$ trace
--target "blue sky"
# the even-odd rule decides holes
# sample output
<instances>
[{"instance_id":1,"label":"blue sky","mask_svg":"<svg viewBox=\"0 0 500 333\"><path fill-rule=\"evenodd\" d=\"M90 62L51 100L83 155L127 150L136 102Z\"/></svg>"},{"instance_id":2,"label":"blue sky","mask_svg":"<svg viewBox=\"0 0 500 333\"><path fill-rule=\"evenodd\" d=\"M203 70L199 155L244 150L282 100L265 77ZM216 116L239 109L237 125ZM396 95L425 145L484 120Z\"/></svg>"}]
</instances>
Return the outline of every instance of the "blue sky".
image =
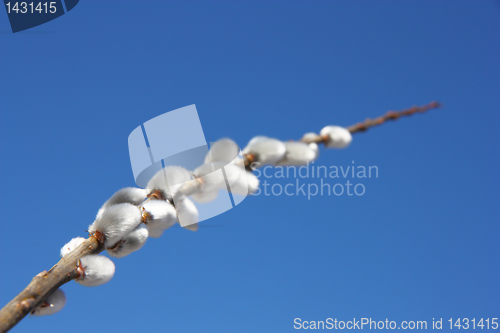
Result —
<instances>
[{"instance_id":1,"label":"blue sky","mask_svg":"<svg viewBox=\"0 0 500 333\"><path fill-rule=\"evenodd\" d=\"M0 302L3 306L28 284L34 275L57 262L61 245L85 231L103 202L118 189L134 185L127 144L128 134L143 122L171 110L195 103L208 141L230 136L242 147L256 134L289 140L331 124L345 126L391 111L439 100L445 107L354 135L352 145L344 150L322 150L315 166L378 166L378 179L324 179L330 183L362 183L366 190L363 196L254 196L222 215L206 221L196 234L175 226L158 239L150 239L142 250L116 261L116 274L109 284L89 289L72 282L62 287L68 298L66 307L55 316L25 319L11 332L88 332L88 325L101 331L143 332L294 332L294 319L311 320L366 318L397 321L442 319L445 329L449 318L500 318L499 224L498 130L500 99L500 4L495 1L363 1L185 2L81 1L71 12L49 23L12 35L6 13L0 13L0 140L3 236L0 246ZM260 178L284 186L297 179ZM318 185L321 179L304 179Z\"/></svg>"}]
</instances>

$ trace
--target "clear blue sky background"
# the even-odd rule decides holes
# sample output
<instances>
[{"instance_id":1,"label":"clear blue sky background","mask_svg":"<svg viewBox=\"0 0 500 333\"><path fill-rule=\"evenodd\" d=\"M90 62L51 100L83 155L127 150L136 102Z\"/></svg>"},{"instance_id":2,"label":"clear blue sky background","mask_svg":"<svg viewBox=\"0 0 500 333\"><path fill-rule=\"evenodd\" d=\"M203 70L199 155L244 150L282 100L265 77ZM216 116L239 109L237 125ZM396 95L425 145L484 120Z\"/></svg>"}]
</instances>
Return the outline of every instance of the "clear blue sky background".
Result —
<instances>
[{"instance_id":1,"label":"clear blue sky background","mask_svg":"<svg viewBox=\"0 0 500 333\"><path fill-rule=\"evenodd\" d=\"M73 237L83 236L101 204L118 189L134 185L126 137L136 126L162 113L195 103L208 141L229 136L242 146L259 133L288 141L331 124L346 126L382 113L439 100L445 107L354 135L353 144L346 150L322 150L316 166L378 165L379 178L348 180L365 185L364 196L259 196L249 198L236 208L205 223L196 234L175 226L159 239L150 239L142 250L116 262L116 274L109 284L89 289L72 282L62 287L69 299L64 310L54 316L24 319L12 332L103 332L293 332L293 319L312 320L366 318L377 320L424 320L458 318L500 317L498 129L500 100L500 5L498 1L361 1L245 2L81 1L69 14L25 32L12 34L5 11L0 10L0 131L2 238L0 245L0 302L2 306L27 285L34 275L58 262L60 247ZM330 184L345 183L346 179L326 179ZM268 178L270 184L295 182Z\"/></svg>"}]
</instances>

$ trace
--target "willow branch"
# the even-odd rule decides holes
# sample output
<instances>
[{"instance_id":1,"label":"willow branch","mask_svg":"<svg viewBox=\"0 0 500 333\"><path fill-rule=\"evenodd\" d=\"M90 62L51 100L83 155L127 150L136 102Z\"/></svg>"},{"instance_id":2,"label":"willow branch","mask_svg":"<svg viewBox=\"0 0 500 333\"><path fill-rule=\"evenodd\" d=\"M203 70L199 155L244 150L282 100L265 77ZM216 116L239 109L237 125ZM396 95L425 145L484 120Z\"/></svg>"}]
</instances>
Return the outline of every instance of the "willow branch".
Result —
<instances>
[{"instance_id":1,"label":"willow branch","mask_svg":"<svg viewBox=\"0 0 500 333\"><path fill-rule=\"evenodd\" d=\"M20 293L3 308L0 311L0 333L4 333L8 331L27 315L44 302L46 298L62 285L78 277L77 268L78 260L89 254L98 254L104 250L104 245L94 237L90 237L74 250L65 255L61 260L48 271L44 271L35 276L26 288ZM352 133L362 132L372 127L380 125L389 120L396 120L404 116L410 116L417 113L422 113L428 110L437 108L441 105L437 102L432 102L428 104L420 107L416 106L402 111L390 111L380 117L373 119L367 119L363 122L352 125L346 128ZM191 195L199 190L200 184L196 179L184 185L175 199L181 200L184 197ZM326 138L319 135L309 135L303 137L300 141L307 143L324 143ZM251 164L254 157L250 155L243 155L246 169L251 169Z\"/></svg>"},{"instance_id":2,"label":"willow branch","mask_svg":"<svg viewBox=\"0 0 500 333\"><path fill-rule=\"evenodd\" d=\"M27 315L39 306L51 294L62 285L78 277L77 270L77 265L78 259L90 254L98 254L104 250L103 245L94 237L90 237L77 248L73 251L64 256L61 260L48 271L44 271L36 275L24 290L0 310L0 332L3 333L8 331Z\"/></svg>"}]
</instances>

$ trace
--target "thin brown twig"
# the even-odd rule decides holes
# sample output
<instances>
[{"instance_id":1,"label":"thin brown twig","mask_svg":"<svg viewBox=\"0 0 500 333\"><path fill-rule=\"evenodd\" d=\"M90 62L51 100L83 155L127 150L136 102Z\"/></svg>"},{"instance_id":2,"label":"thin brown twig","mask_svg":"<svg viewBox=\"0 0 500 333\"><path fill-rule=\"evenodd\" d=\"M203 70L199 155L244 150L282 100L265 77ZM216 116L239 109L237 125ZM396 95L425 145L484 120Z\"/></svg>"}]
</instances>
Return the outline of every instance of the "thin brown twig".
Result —
<instances>
[{"instance_id":1,"label":"thin brown twig","mask_svg":"<svg viewBox=\"0 0 500 333\"><path fill-rule=\"evenodd\" d=\"M389 120L396 120L403 116L410 116L417 113L423 113L427 111L432 109L439 108L441 105L438 101L433 101L423 106L414 106L408 109L400 111L389 111L384 115L374 119L369 118L362 122L353 125L346 128L352 133L363 132L367 130L368 128L380 125Z\"/></svg>"}]
</instances>

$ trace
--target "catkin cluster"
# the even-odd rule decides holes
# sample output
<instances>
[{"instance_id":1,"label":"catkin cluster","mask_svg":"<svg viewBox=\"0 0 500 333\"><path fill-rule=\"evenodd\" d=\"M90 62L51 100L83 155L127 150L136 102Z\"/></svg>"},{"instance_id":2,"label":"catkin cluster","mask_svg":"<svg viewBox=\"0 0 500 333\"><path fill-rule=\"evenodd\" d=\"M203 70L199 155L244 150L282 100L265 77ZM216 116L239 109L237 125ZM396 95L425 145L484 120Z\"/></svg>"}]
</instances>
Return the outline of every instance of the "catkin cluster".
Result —
<instances>
[{"instance_id":1,"label":"catkin cluster","mask_svg":"<svg viewBox=\"0 0 500 333\"><path fill-rule=\"evenodd\" d=\"M178 166L167 166L156 173L150 180L145 189L137 188L123 188L111 196L98 211L95 220L88 228L89 236L94 237L104 246L109 256L119 259L141 249L149 237L158 238L168 229L178 223L184 228L193 231L198 231L198 211L192 200L201 203L207 203L216 199L220 190L227 189L236 195L246 195L254 193L258 189L259 180L249 169L241 156L239 146L229 139L221 139L213 144L202 165L192 171ZM318 143L322 143L328 148L346 148L352 140L351 134L347 129L337 126L326 126L318 134L308 133L298 142L292 141L286 142L263 136L253 137L241 152L246 160L251 164L251 169L269 164L276 166L298 166L305 165L317 159L319 152ZM78 260L76 282L89 287L101 285L111 280L115 271L115 264L108 257L101 255L87 255ZM32 311L33 315L50 315L62 309L66 302L66 298L62 289L57 289L38 307ZM75 237L60 249L61 259L75 249L86 240L81 237ZM223 168L224 172L215 172Z\"/></svg>"}]
</instances>

